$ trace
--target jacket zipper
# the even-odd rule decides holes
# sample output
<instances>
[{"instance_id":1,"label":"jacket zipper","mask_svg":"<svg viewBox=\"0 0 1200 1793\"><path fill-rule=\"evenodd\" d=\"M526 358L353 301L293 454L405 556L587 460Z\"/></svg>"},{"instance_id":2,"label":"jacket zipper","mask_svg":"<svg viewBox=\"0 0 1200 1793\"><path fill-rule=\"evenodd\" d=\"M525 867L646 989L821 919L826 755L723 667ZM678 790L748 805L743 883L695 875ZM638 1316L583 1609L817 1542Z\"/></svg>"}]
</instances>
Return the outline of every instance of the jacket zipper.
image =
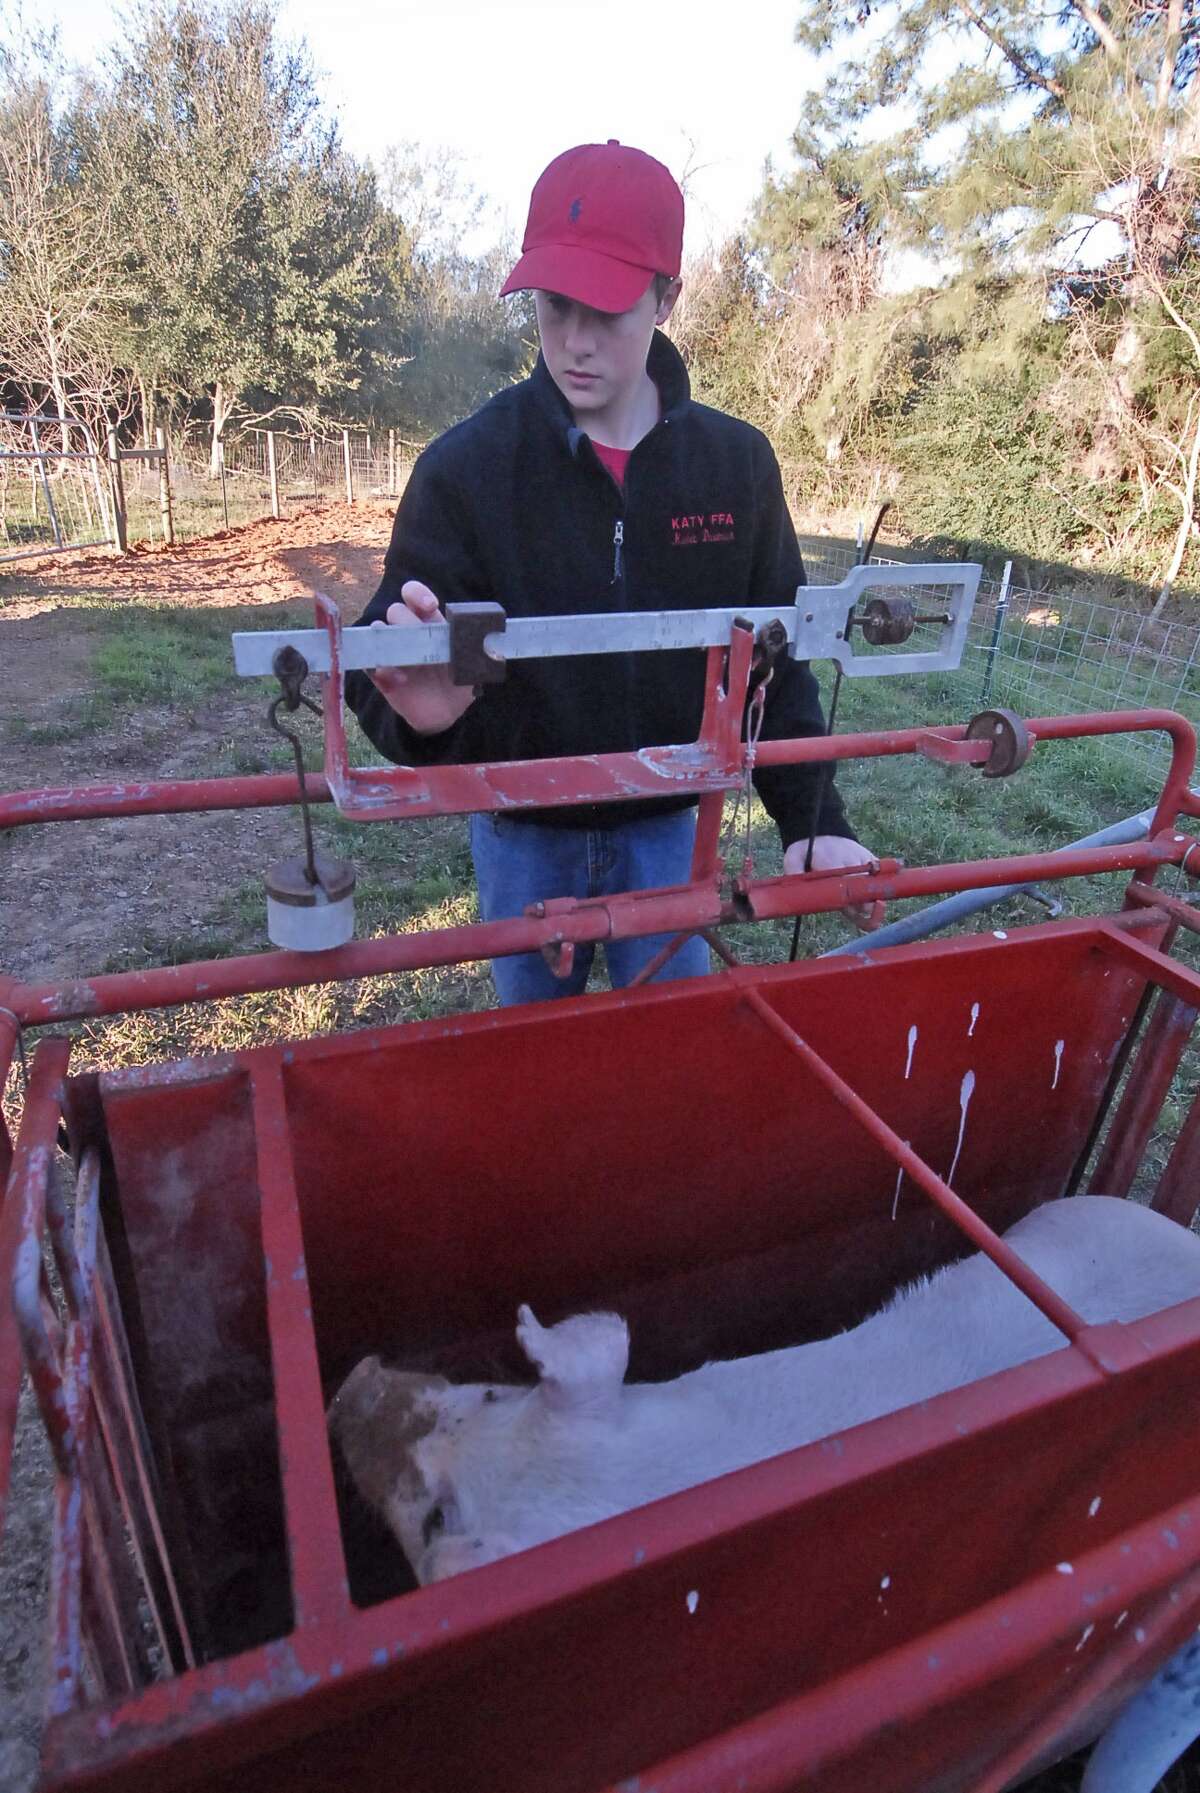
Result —
<instances>
[{"instance_id":1,"label":"jacket zipper","mask_svg":"<svg viewBox=\"0 0 1200 1793\"><path fill-rule=\"evenodd\" d=\"M623 532L624 527L623 518L618 518L615 523L613 538L614 555L612 584L618 584L624 575L622 566Z\"/></svg>"}]
</instances>

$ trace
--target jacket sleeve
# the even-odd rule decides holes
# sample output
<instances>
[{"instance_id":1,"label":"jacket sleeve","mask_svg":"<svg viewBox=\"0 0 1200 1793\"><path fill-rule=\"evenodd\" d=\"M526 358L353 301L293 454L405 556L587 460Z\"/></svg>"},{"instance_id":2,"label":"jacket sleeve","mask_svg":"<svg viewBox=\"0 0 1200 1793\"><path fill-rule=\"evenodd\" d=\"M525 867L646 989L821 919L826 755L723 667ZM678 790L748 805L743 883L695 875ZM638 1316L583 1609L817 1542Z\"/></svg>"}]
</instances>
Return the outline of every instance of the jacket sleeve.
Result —
<instances>
[{"instance_id":1,"label":"jacket sleeve","mask_svg":"<svg viewBox=\"0 0 1200 1793\"><path fill-rule=\"evenodd\" d=\"M426 583L442 603L485 600L492 596L477 549L473 531L452 475L437 444L417 459L398 507L381 583L354 627L385 620L389 605L400 601L403 584L414 579ZM412 765L446 763L476 757L468 751L473 713L471 709L449 729L436 735L417 734L389 705L365 672L351 671L345 677L345 698L368 738L379 752L395 763Z\"/></svg>"},{"instance_id":2,"label":"jacket sleeve","mask_svg":"<svg viewBox=\"0 0 1200 1793\"><path fill-rule=\"evenodd\" d=\"M807 582L802 557L784 497L779 467L769 443L762 437L757 477L758 503L750 601L756 605L793 604L797 587ZM835 764L766 767L756 770L752 779L762 802L779 829L784 849L813 832L855 839L834 781ZM781 740L822 735L826 730L817 682L808 663L781 656L776 662L764 705L762 738Z\"/></svg>"}]
</instances>

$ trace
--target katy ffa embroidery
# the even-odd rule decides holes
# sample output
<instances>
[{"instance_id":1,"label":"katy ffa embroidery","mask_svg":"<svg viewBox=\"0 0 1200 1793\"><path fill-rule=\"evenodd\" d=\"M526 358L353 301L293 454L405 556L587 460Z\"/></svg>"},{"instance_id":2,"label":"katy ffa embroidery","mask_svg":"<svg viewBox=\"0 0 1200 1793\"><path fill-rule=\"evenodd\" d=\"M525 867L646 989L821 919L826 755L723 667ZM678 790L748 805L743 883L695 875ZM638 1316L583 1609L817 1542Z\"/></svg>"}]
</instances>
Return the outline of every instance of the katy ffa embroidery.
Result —
<instances>
[{"instance_id":1,"label":"katy ffa embroidery","mask_svg":"<svg viewBox=\"0 0 1200 1793\"><path fill-rule=\"evenodd\" d=\"M708 543L733 542L735 538L733 513L723 510L716 510L706 513L673 515L670 519L673 546L687 546Z\"/></svg>"}]
</instances>

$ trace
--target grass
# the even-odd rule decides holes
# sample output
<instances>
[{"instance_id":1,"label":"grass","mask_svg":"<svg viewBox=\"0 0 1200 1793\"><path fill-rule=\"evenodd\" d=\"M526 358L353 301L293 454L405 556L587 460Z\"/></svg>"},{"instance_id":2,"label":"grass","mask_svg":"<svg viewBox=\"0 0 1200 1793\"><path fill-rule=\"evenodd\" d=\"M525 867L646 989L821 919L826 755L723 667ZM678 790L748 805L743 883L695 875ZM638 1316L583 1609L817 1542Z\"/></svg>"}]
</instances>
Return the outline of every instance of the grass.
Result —
<instances>
[{"instance_id":1,"label":"grass","mask_svg":"<svg viewBox=\"0 0 1200 1793\"><path fill-rule=\"evenodd\" d=\"M13 745L49 745L79 739L110 727L133 710L167 709L180 714L220 692L229 692L233 675L230 635L233 630L286 626L293 613L285 606L184 610L177 606L116 604L97 599L81 601L79 606L95 612L100 625L87 673L88 687L82 699L49 720L35 720L19 715L6 718L2 738ZM247 697L258 692L265 703L278 692L273 680L250 681ZM243 751L253 756L257 749L249 742Z\"/></svg>"}]
</instances>

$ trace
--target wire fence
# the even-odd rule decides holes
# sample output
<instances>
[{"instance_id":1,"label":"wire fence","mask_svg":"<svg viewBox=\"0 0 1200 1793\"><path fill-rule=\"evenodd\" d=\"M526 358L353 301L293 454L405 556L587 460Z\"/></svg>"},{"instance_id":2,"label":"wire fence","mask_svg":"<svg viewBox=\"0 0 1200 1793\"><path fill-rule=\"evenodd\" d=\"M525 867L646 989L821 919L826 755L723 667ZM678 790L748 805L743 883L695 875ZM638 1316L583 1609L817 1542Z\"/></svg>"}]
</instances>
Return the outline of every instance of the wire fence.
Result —
<instances>
[{"instance_id":1,"label":"wire fence","mask_svg":"<svg viewBox=\"0 0 1200 1793\"><path fill-rule=\"evenodd\" d=\"M172 450L170 472L176 533L190 539L270 516L284 517L314 503L397 499L423 444L411 442L393 430L346 430L331 436L250 429L221 440L215 470L209 445L198 438L185 438ZM153 537L158 527L158 487L152 469L139 469L125 476L130 540Z\"/></svg>"},{"instance_id":2,"label":"wire fence","mask_svg":"<svg viewBox=\"0 0 1200 1793\"><path fill-rule=\"evenodd\" d=\"M86 423L74 418L0 412L0 563L99 546L116 549L143 541L194 539L268 516L283 517L313 503L399 498L421 446L391 430L350 429L319 435L248 429L219 442L215 463L208 443L194 434L170 443L162 432L157 447L119 444L115 433L100 443Z\"/></svg>"},{"instance_id":3,"label":"wire fence","mask_svg":"<svg viewBox=\"0 0 1200 1793\"><path fill-rule=\"evenodd\" d=\"M87 424L74 417L4 412L0 414L0 559L4 562L86 547L109 545L115 537L104 459Z\"/></svg>"},{"instance_id":4,"label":"wire fence","mask_svg":"<svg viewBox=\"0 0 1200 1793\"><path fill-rule=\"evenodd\" d=\"M1012 585L1008 580L983 578L980 582L960 669L912 680L912 691L920 696L922 717L933 722L963 721L981 708L1002 705L1027 716L1163 707L1178 711L1200 731L1200 624L1159 619L1079 594L1055 594ZM1165 774L1170 752L1169 738L1159 733L1108 737L1102 751L1144 774L1149 796ZM853 548L818 538L801 538L810 583L839 583L856 560ZM912 651L934 644L918 630L908 645ZM936 588L931 586L913 594L923 609ZM885 551L871 556L871 564L897 564Z\"/></svg>"}]
</instances>

